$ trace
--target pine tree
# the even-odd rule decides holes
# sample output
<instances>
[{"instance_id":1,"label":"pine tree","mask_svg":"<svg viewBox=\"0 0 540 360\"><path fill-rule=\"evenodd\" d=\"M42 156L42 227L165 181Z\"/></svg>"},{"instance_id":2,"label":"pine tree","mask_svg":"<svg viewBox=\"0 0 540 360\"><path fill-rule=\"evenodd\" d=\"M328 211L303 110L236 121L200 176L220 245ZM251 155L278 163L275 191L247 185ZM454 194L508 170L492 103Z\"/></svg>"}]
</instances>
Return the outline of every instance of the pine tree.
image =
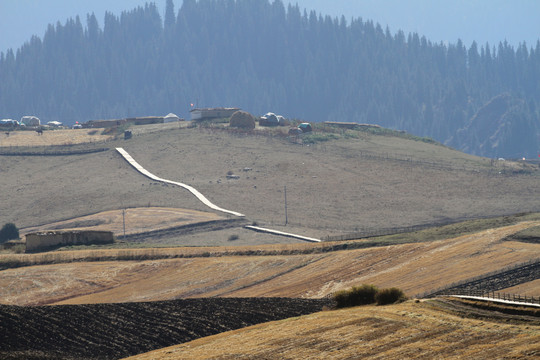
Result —
<instances>
[{"instance_id":1,"label":"pine tree","mask_svg":"<svg viewBox=\"0 0 540 360\"><path fill-rule=\"evenodd\" d=\"M176 18L174 10L174 5L173 0L167 0L166 3L166 7L164 23L164 28L166 33L169 33L173 31L175 26L176 20Z\"/></svg>"}]
</instances>

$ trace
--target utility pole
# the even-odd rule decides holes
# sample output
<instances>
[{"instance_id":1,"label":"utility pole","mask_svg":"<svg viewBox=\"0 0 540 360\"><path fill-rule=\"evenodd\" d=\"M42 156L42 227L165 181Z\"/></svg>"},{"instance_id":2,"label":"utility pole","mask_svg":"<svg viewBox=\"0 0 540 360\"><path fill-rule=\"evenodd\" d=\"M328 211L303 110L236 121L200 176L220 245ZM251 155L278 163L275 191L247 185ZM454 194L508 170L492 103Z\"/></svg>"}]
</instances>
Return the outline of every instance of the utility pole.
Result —
<instances>
[{"instance_id":1,"label":"utility pole","mask_svg":"<svg viewBox=\"0 0 540 360\"><path fill-rule=\"evenodd\" d=\"M286 186L284 186L284 193L285 209L285 225L289 224L288 223L287 205L287 197Z\"/></svg>"}]
</instances>

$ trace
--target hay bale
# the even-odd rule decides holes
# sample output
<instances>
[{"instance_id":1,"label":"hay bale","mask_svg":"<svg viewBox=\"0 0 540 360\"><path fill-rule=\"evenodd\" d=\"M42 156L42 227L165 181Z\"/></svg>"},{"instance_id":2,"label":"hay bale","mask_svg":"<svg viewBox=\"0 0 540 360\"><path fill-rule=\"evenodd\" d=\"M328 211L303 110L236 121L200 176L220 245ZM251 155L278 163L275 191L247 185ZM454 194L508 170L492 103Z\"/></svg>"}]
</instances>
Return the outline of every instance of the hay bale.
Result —
<instances>
[{"instance_id":1,"label":"hay bale","mask_svg":"<svg viewBox=\"0 0 540 360\"><path fill-rule=\"evenodd\" d=\"M246 130L251 130L255 128L255 120L254 116L247 112L239 110L233 113L230 119L230 123L229 126L232 127L240 128Z\"/></svg>"}]
</instances>

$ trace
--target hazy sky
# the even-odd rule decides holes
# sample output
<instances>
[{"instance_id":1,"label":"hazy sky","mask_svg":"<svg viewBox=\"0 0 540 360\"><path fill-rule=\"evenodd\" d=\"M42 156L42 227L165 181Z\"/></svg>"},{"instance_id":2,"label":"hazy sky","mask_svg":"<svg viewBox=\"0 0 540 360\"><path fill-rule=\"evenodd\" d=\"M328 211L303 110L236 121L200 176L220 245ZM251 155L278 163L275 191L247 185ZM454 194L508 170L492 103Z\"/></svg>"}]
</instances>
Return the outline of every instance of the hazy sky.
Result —
<instances>
[{"instance_id":1,"label":"hazy sky","mask_svg":"<svg viewBox=\"0 0 540 360\"><path fill-rule=\"evenodd\" d=\"M434 42L443 42L455 43L459 37L467 47L475 40L480 44L489 42L492 47L505 39L514 46L524 41L530 46L535 46L540 36L540 22L538 18L540 11L540 0L291 0L292 3L298 3L301 8L313 9L320 13L335 16L345 15L347 21L352 17L372 20L381 24L384 28L388 25L393 34L400 28L406 33L417 32ZM123 10L129 10L139 5L143 5L149 0L0 0L0 52L4 52L9 48L17 49L33 35L43 36L48 24L58 22L65 23L67 18L79 15L83 24L86 24L86 14L95 12L101 27L105 10L118 14ZM166 0L154 0L163 13ZM176 12L181 4L181 0L174 0ZM285 4L290 1L282 0Z\"/></svg>"}]
</instances>

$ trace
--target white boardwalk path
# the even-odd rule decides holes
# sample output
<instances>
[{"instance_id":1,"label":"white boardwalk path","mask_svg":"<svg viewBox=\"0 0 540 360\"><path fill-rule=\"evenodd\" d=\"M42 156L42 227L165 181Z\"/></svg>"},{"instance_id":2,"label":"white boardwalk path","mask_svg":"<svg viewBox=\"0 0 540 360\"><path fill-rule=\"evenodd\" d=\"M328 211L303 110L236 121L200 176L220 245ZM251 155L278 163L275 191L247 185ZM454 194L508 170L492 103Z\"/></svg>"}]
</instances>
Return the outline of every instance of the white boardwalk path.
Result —
<instances>
[{"instance_id":1,"label":"white boardwalk path","mask_svg":"<svg viewBox=\"0 0 540 360\"><path fill-rule=\"evenodd\" d=\"M134 160L130 154L122 148L115 148L123 157L126 161L142 174L153 180L176 185L181 187L189 191L199 199L205 205L215 210L243 218L245 215L237 212L221 208L209 201L206 197L193 187L186 184L165 179L163 179L151 173ZM255 231L267 233L282 236L294 238L305 241L314 242L321 242L321 240L317 239L270 229L253 226L245 226L245 228Z\"/></svg>"},{"instance_id":2,"label":"white boardwalk path","mask_svg":"<svg viewBox=\"0 0 540 360\"><path fill-rule=\"evenodd\" d=\"M193 187L186 184L165 179L163 179L151 173L144 168L137 162L133 159L129 153L122 148L115 148L123 157L129 163L138 171L149 178L156 181L172 184L179 186L189 191L199 199L202 203L211 208L218 211L230 214L236 216L240 217L244 217L246 215L233 211L224 209L216 205L209 201L206 197Z\"/></svg>"},{"instance_id":3,"label":"white boardwalk path","mask_svg":"<svg viewBox=\"0 0 540 360\"><path fill-rule=\"evenodd\" d=\"M517 305L536 307L540 308L540 304L536 304L524 302L515 301L500 299L485 297L474 296L458 295L450 295L450 296L459 298L477 300L487 301L506 304Z\"/></svg>"},{"instance_id":4,"label":"white boardwalk path","mask_svg":"<svg viewBox=\"0 0 540 360\"><path fill-rule=\"evenodd\" d=\"M321 242L321 240L313 238L303 236L284 232L255 226L245 226L245 228L256 231L268 233L276 235L294 238L310 242Z\"/></svg>"}]
</instances>

